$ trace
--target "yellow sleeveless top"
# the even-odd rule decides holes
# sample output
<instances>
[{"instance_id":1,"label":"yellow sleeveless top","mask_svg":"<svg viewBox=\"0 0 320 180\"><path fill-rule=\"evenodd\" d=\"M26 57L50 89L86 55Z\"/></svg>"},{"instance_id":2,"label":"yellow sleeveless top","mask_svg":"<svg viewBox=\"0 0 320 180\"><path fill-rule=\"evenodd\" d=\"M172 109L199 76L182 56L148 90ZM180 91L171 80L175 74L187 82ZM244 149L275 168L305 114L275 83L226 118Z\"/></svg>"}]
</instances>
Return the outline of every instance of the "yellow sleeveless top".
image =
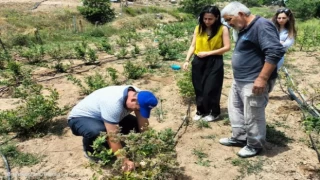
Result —
<instances>
[{"instance_id":1,"label":"yellow sleeveless top","mask_svg":"<svg viewBox=\"0 0 320 180\"><path fill-rule=\"evenodd\" d=\"M223 46L223 41L222 37L223 29L223 25L221 25L218 31L214 37L213 37L208 41L209 36L208 36L206 32L199 34L199 25L197 25L195 30L196 32L196 42L194 54L196 54L196 56L199 52L206 51L210 51L224 47Z\"/></svg>"}]
</instances>

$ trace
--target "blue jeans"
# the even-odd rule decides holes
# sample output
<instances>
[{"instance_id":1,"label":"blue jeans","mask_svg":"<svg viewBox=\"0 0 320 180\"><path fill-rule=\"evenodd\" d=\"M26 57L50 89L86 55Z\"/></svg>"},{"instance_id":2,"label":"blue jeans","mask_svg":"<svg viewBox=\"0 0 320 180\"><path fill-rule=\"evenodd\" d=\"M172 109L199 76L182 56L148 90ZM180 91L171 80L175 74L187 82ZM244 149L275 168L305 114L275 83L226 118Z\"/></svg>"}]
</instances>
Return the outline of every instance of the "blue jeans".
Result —
<instances>
[{"instance_id":1,"label":"blue jeans","mask_svg":"<svg viewBox=\"0 0 320 180\"><path fill-rule=\"evenodd\" d=\"M232 136L234 139L247 141L247 145L254 148L261 148L264 146L266 139L266 127L265 108L268 104L269 92L271 92L275 82L275 78L274 80L269 80L268 84L263 94L259 95L255 95L252 93L253 83L233 81L232 86L230 90L228 102L228 113L232 128Z\"/></svg>"},{"instance_id":2,"label":"blue jeans","mask_svg":"<svg viewBox=\"0 0 320 180\"><path fill-rule=\"evenodd\" d=\"M106 132L106 127L105 129L104 121L101 119L97 119L85 117L75 117L77 118L72 118L68 120L68 124L71 129L73 134L77 136L83 136L83 147L84 151L88 151L92 153L93 153L93 150L92 145L95 139L99 136L101 132ZM120 129L120 133L124 134L128 134L132 129L136 132L140 132L137 119L136 117L130 114L129 115L125 117L120 121L119 125ZM109 147L108 145L106 141L105 145L108 149Z\"/></svg>"}]
</instances>

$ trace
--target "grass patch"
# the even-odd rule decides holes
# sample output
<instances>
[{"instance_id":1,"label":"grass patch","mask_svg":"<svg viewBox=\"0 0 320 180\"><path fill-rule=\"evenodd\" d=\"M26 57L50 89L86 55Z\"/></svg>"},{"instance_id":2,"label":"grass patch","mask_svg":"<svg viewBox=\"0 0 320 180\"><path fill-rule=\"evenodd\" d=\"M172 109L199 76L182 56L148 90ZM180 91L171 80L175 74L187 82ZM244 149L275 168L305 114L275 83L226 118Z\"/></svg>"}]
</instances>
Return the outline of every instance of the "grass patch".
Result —
<instances>
[{"instance_id":1,"label":"grass patch","mask_svg":"<svg viewBox=\"0 0 320 180\"><path fill-rule=\"evenodd\" d=\"M269 142L279 146L287 146L287 144L293 141L293 139L286 136L285 133L277 130L275 128L273 125L267 125L267 131L266 140Z\"/></svg>"},{"instance_id":2,"label":"grass patch","mask_svg":"<svg viewBox=\"0 0 320 180\"><path fill-rule=\"evenodd\" d=\"M264 162L264 160L260 158L256 161L251 161L247 159L239 158L234 158L236 159L232 159L231 162L233 166L237 166L239 167L238 172L242 174L238 176L238 179L243 179L245 176L253 174L257 174L261 172L264 169L262 169Z\"/></svg>"},{"instance_id":3,"label":"grass patch","mask_svg":"<svg viewBox=\"0 0 320 180\"><path fill-rule=\"evenodd\" d=\"M196 122L197 127L200 129L206 128L210 128L211 129L212 128L209 123L209 122L201 120L200 120Z\"/></svg>"},{"instance_id":4,"label":"grass patch","mask_svg":"<svg viewBox=\"0 0 320 180\"><path fill-rule=\"evenodd\" d=\"M193 149L193 156L194 154L197 158L197 161L195 163L201 166L209 167L210 165L210 163L211 161L205 158L208 158L208 155L205 153L204 153L202 149Z\"/></svg>"},{"instance_id":5,"label":"grass patch","mask_svg":"<svg viewBox=\"0 0 320 180\"><path fill-rule=\"evenodd\" d=\"M10 164L12 167L16 167L31 166L36 164L40 162L43 157L44 156L39 156L29 153L24 153L18 150L15 144L8 144L8 145L4 145L0 147L0 151L4 154L10 163Z\"/></svg>"}]
</instances>

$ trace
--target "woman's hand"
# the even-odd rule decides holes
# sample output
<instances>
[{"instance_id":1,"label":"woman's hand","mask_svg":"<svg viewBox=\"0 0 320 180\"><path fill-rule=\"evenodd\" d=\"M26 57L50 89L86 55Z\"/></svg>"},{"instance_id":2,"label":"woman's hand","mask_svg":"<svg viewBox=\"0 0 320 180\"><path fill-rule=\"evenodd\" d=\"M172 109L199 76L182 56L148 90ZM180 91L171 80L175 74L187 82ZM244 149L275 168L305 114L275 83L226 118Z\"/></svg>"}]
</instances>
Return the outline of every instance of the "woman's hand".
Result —
<instances>
[{"instance_id":1,"label":"woman's hand","mask_svg":"<svg viewBox=\"0 0 320 180\"><path fill-rule=\"evenodd\" d=\"M196 55L200 58L203 58L209 56L210 55L209 52L200 52Z\"/></svg>"},{"instance_id":2,"label":"woman's hand","mask_svg":"<svg viewBox=\"0 0 320 180\"><path fill-rule=\"evenodd\" d=\"M189 62L187 60L183 65L183 70L188 70Z\"/></svg>"}]
</instances>

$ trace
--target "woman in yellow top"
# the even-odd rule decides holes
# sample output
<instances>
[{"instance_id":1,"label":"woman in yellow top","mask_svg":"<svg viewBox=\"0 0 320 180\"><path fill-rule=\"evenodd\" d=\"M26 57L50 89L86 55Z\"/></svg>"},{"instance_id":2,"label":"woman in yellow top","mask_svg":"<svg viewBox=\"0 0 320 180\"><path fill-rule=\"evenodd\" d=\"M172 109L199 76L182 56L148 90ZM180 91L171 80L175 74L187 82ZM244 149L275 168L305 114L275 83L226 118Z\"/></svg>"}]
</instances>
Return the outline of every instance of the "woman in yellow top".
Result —
<instances>
[{"instance_id":1,"label":"woman in yellow top","mask_svg":"<svg viewBox=\"0 0 320 180\"><path fill-rule=\"evenodd\" d=\"M224 73L223 62L223 54L230 50L230 45L229 32L228 28L221 23L221 18L219 9L215 6L206 6L199 15L199 25L196 26L193 37L192 43L187 53L186 61L183 66L184 71L188 69L189 61L193 54L194 58L192 62L192 81L196 96L197 111L193 119L198 121L202 118L206 121L213 121L219 118L220 112L220 100L223 82Z\"/></svg>"}]
</instances>

